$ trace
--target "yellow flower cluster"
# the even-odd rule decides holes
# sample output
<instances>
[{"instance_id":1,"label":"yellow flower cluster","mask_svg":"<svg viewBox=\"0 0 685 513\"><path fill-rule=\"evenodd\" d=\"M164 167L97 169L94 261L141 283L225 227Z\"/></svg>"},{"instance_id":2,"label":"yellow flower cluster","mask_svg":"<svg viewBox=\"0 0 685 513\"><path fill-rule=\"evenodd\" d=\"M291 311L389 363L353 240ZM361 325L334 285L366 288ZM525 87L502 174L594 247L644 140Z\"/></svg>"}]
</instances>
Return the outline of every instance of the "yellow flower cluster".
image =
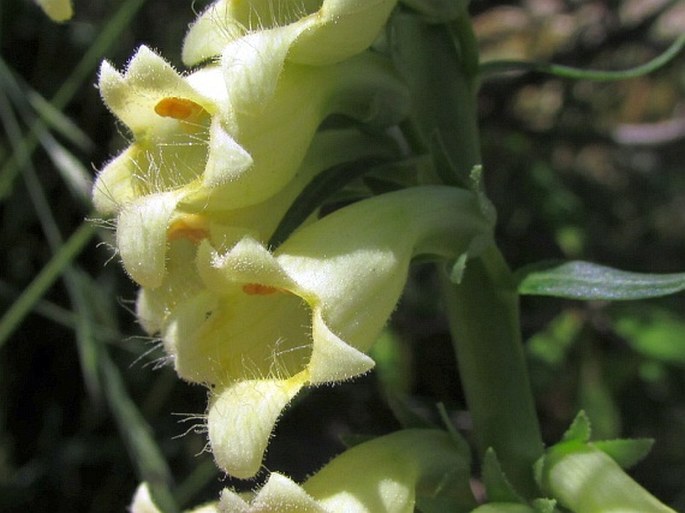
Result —
<instances>
[{"instance_id":1,"label":"yellow flower cluster","mask_svg":"<svg viewBox=\"0 0 685 513\"><path fill-rule=\"evenodd\" d=\"M273 427L282 411L303 386L342 381L369 371L375 363L365 354L383 329L403 289L411 259L422 254L454 261L464 254L475 256L492 241L492 219L483 212L482 199L468 191L442 186L418 186L359 201L319 219L312 215L277 249L266 245L295 198L318 174L332 166L370 156L388 156L397 152L395 145L382 143L355 128L321 129L322 122L334 113L380 129L398 123L408 111L408 91L387 58L369 49L395 5L395 0L301 0L288 2L220 0L210 6L190 28L182 51L185 64L200 67L188 74L180 74L151 49L141 46L122 74L104 62L98 83L105 103L131 133L132 143L101 170L94 188L94 204L102 214L116 217L118 251L126 271L141 286L136 311L144 330L160 338L180 377L209 386L210 396L207 417L210 446L219 467L231 475L246 479L258 473ZM343 511L313 504L297 511ZM277 511L244 504L234 511ZM411 511L404 506L386 511ZM273 482L288 478L272 475Z\"/></svg>"}]
</instances>

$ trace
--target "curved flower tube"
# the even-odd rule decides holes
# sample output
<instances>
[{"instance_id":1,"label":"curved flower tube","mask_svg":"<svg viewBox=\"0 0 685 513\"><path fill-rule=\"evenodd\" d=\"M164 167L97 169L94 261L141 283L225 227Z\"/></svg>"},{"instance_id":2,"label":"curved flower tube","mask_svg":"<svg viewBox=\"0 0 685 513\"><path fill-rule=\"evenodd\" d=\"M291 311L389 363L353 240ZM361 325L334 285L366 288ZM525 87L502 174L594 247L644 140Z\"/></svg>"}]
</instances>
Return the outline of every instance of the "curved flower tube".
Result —
<instances>
[{"instance_id":1,"label":"curved flower tube","mask_svg":"<svg viewBox=\"0 0 685 513\"><path fill-rule=\"evenodd\" d=\"M662 503L629 476L614 459L590 442L584 442L577 440L570 440L557 444L549 449L537 465L537 477L542 490L557 500L563 506L576 513L606 513L610 512L633 513L675 513L675 511Z\"/></svg>"},{"instance_id":2,"label":"curved flower tube","mask_svg":"<svg viewBox=\"0 0 685 513\"><path fill-rule=\"evenodd\" d=\"M333 66L314 67L291 65L284 70L278 82L278 89L259 115L234 112L230 98L240 96L240 87L232 88L231 77L218 67L207 68L183 78L160 57L142 46L130 63L125 74L121 75L105 62L99 79L102 96L109 107L131 130L135 138L134 143L100 172L94 188L94 204L104 214L118 213L118 246L125 268L134 280L146 287L160 286L164 273L167 232L177 215L233 210L262 202L287 185L293 178L321 121L331 113L340 113L383 125L393 124L403 117L408 102L405 89L387 62L376 55L365 54Z\"/></svg>"},{"instance_id":3,"label":"curved flower tube","mask_svg":"<svg viewBox=\"0 0 685 513\"><path fill-rule=\"evenodd\" d=\"M182 55L184 63L190 66L221 55L227 45L242 37L262 31L277 29L285 46L279 53L282 57L301 64L317 65L334 63L346 59L367 49L376 38L398 0L277 0L260 0L248 2L241 2L234 0L218 0L209 6L191 26L185 38Z\"/></svg>"},{"instance_id":4,"label":"curved flower tube","mask_svg":"<svg viewBox=\"0 0 685 513\"><path fill-rule=\"evenodd\" d=\"M418 496L433 498L440 495L455 496L468 492L469 466L469 455L462 452L446 432L435 430L414 429L396 432L353 447L335 458L300 486L284 476L274 473L260 491L249 502L227 489L222 494L219 507L226 511L245 513L344 513L413 513Z\"/></svg>"},{"instance_id":5,"label":"curved flower tube","mask_svg":"<svg viewBox=\"0 0 685 513\"><path fill-rule=\"evenodd\" d=\"M218 465L236 477L250 477L258 471L271 432L280 412L304 385L335 382L363 374L375 364L364 352L370 348L390 316L402 291L411 259L420 254L452 259L466 253L474 257L492 238L492 221L482 215L478 198L473 193L448 187L432 186L403 190L355 203L298 230L272 254L255 239L246 237L226 251L218 251L207 239L200 244L197 261L200 283L197 294L179 302L158 326L167 351L172 355L177 372L184 379L211 385L208 425L210 443Z\"/></svg>"},{"instance_id":6,"label":"curved flower tube","mask_svg":"<svg viewBox=\"0 0 685 513\"><path fill-rule=\"evenodd\" d=\"M443 431L414 429L396 432L353 447L335 458L300 486L280 473L272 473L264 486L250 498L225 489L218 502L193 511L197 513L400 513L413 513L417 499L444 499L462 502L464 497L470 495L468 485L470 460L468 455ZM146 485L140 485L131 509L132 513L160 513L150 499Z\"/></svg>"}]
</instances>

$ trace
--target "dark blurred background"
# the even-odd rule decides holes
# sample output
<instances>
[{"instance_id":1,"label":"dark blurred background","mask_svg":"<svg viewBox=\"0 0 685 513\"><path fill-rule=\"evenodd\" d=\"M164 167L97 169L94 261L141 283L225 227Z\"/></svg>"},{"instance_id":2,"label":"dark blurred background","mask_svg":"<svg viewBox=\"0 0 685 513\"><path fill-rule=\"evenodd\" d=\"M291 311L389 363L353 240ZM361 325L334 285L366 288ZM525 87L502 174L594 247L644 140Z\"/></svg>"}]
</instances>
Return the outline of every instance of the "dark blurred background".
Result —
<instances>
[{"instance_id":1,"label":"dark blurred background","mask_svg":"<svg viewBox=\"0 0 685 513\"><path fill-rule=\"evenodd\" d=\"M29 0L0 0L0 313L0 512L123 512L139 480L151 474L170 481L180 507L215 499L223 486L251 487L220 476L206 451L200 416L206 404L204 388L179 382L155 341L144 336L132 313L136 287L124 274L108 246L112 231L94 228L88 194L89 183L98 167L128 143L123 129L103 107L95 86L99 62L106 57L120 70L140 43L155 48L180 69L181 40L188 24L207 2L106 0L76 1L74 20L62 25L52 23ZM484 81L479 100L487 189L499 212L498 240L513 269L546 258L585 259L637 272L685 272L685 54L670 64L649 76L620 82L598 83L561 79L533 73L492 77ZM633 473L650 490L677 509L685 508L685 303L681 296L625 305L526 298L522 304L524 334L545 440L555 442L581 407L589 413L597 438L655 437L654 451ZM355 434L381 434L400 427L399 417L416 414L438 423L435 403L442 402L468 438L469 424L431 266L416 265L405 295L388 330L374 351L378 372L346 384L309 391L284 414L267 455L266 468L305 478L343 448L342 439ZM471 7L484 61L495 59L534 59L593 69L624 69L658 56L685 28L685 3L659 0L592 1L537 0L506 2L472 0ZM55 254L70 264L44 270ZM28 287L40 272L46 286Z\"/></svg>"}]
</instances>

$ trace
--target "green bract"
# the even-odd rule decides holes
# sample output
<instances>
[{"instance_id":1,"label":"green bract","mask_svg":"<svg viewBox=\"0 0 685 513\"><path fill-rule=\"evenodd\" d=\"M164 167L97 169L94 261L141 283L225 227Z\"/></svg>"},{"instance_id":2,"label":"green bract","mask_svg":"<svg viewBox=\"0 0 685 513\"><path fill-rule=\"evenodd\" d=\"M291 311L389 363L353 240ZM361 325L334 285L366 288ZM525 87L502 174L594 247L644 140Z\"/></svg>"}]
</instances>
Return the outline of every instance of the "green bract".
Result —
<instances>
[{"instance_id":1,"label":"green bract","mask_svg":"<svg viewBox=\"0 0 685 513\"><path fill-rule=\"evenodd\" d=\"M333 382L348 379L372 369L373 361L364 354L374 342L392 312L404 286L410 261L417 254L453 259L467 252L474 256L491 241L492 223L482 215L477 197L468 191L433 185L400 191L355 203L298 230L272 254L256 239L247 236L231 247L222 248L221 240L204 240L199 247L196 276L191 279L190 262L184 263L185 275L170 269L168 280L173 293L145 290L137 308L147 327L159 331L179 375L188 380L213 385L208 416L209 439L218 464L229 473L244 478L257 473L271 431L281 411L303 385Z\"/></svg>"}]
</instances>

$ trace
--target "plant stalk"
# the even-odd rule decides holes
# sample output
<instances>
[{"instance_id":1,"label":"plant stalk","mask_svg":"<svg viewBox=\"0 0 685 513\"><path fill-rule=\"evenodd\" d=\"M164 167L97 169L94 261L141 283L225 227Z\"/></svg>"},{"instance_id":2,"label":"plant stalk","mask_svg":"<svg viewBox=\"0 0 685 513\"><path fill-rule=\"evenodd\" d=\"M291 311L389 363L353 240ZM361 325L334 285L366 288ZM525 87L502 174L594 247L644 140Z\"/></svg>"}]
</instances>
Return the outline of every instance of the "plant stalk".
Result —
<instances>
[{"instance_id":1,"label":"plant stalk","mask_svg":"<svg viewBox=\"0 0 685 513\"><path fill-rule=\"evenodd\" d=\"M535 497L537 488L533 476L533 463L542 455L543 447L520 334L518 294L510 283L510 274L497 248L493 246L481 259L469 261L459 285L451 283L446 272L442 275L443 294L463 389L472 419L475 438L481 457L490 446L494 449L505 473L518 492L530 499Z\"/></svg>"},{"instance_id":2,"label":"plant stalk","mask_svg":"<svg viewBox=\"0 0 685 513\"><path fill-rule=\"evenodd\" d=\"M521 340L518 295L509 269L499 250L493 246L479 259L469 261L460 284L453 284L445 271L441 271L444 300L466 400L471 414L478 451L481 458L490 446L495 450L501 465L514 487L524 496L532 498L538 495L533 475L533 463L542 455L543 446ZM443 151L453 174L451 183L465 183L481 193L481 183L468 183L471 172L481 161L476 98L479 80L477 44L468 13L464 10L462 15L448 24L428 24L416 16L402 11L393 18L391 28L391 47L395 62L407 81L414 103L411 119L413 131L419 135L421 145L414 150ZM441 161L434 153L434 162ZM433 144L437 138L439 146Z\"/></svg>"}]
</instances>

